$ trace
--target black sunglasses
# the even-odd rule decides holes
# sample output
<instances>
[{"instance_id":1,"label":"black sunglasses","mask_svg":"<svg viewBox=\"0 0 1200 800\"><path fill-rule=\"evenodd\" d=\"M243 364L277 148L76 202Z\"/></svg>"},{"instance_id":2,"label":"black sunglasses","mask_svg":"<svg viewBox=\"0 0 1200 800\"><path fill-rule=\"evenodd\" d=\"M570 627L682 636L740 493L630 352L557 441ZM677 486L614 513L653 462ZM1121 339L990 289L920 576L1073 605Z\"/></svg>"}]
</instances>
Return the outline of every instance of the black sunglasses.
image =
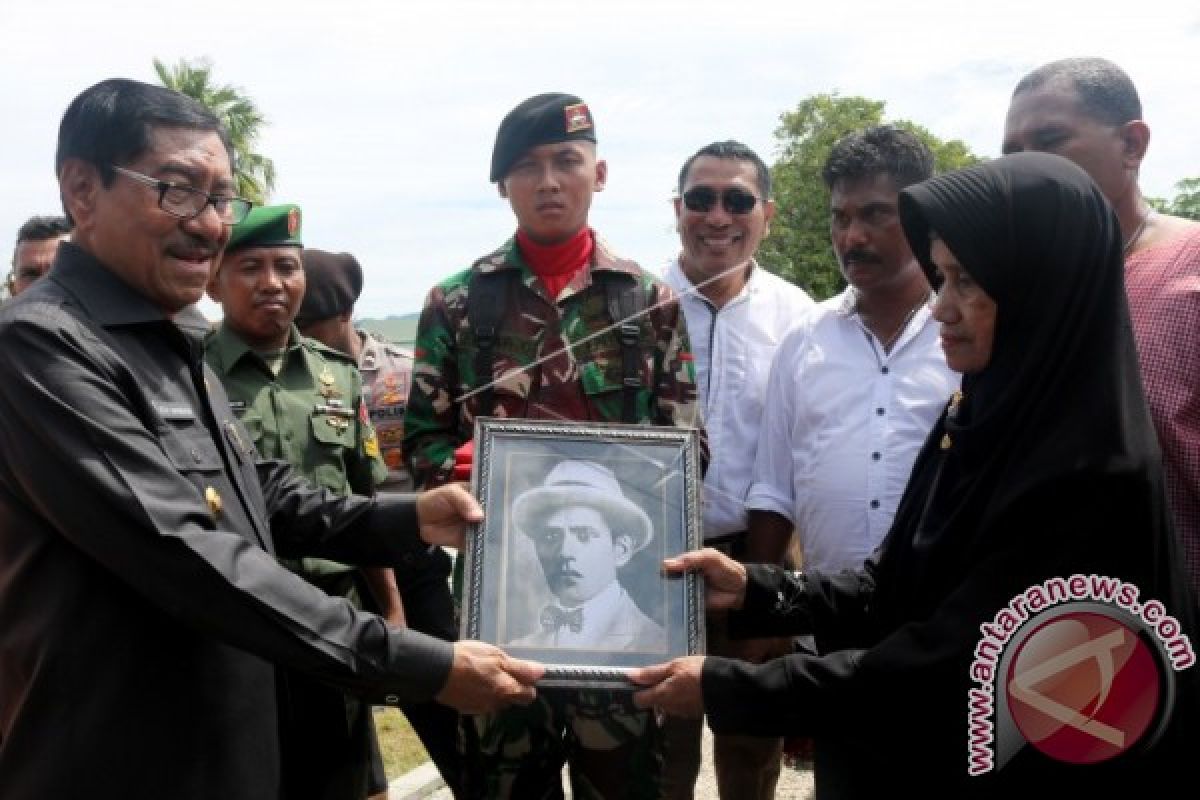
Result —
<instances>
[{"instance_id":1,"label":"black sunglasses","mask_svg":"<svg viewBox=\"0 0 1200 800\"><path fill-rule=\"evenodd\" d=\"M683 203L689 211L704 213L711 211L716 204L719 196L723 209L730 214L739 215L746 214L752 211L759 200L755 195L738 188L727 188L720 193L709 187L700 186L690 189L682 194Z\"/></svg>"}]
</instances>

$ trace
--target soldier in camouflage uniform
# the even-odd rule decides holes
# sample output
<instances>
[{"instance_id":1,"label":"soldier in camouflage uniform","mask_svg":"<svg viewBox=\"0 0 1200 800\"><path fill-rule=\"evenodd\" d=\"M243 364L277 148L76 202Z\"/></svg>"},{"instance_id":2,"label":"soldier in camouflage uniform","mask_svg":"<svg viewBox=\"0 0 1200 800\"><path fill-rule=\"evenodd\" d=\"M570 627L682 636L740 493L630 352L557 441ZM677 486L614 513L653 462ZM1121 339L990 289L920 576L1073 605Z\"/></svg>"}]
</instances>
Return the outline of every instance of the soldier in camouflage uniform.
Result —
<instances>
[{"instance_id":1,"label":"soldier in camouflage uniform","mask_svg":"<svg viewBox=\"0 0 1200 800\"><path fill-rule=\"evenodd\" d=\"M411 354L376 335L354 328L353 311L363 286L363 271L354 255L306 248L303 255L306 286L303 301L295 321L301 332L357 360L363 381L363 398L379 441L381 454L388 467L388 478L377 488L382 491L410 491L412 484L410 473L401 456L404 416L412 368ZM447 582L450 566L449 557L438 548L419 561L395 565L395 576L402 598L402 624L443 639L455 639L453 605ZM402 709L450 789L458 791L461 766L457 745L458 716L452 709L434 702L402 705Z\"/></svg>"},{"instance_id":2,"label":"soldier in camouflage uniform","mask_svg":"<svg viewBox=\"0 0 1200 800\"><path fill-rule=\"evenodd\" d=\"M224 307L225 319L206 339L206 360L225 385L229 400L263 457L285 460L312 482L339 494L371 494L387 474L362 401L361 379L350 357L301 336L292 323L305 289L301 252L299 208L292 206L256 208L234 230L208 291ZM369 705L292 672L285 676L287 700L281 703L285 782L291 795L336 800L361 800L371 791L387 790ZM376 599L382 615L395 622L400 601L390 569L352 567L330 561L309 558L282 563L328 593L357 600ZM371 597L363 597L363 577Z\"/></svg>"},{"instance_id":3,"label":"soldier in camouflage uniform","mask_svg":"<svg viewBox=\"0 0 1200 800\"><path fill-rule=\"evenodd\" d=\"M413 377L405 423L405 448L418 486L434 486L452 478L456 449L472 438L475 416L622 422L633 391L633 422L684 427L698 426L695 379L683 315L668 287L617 255L586 226L593 192L603 188L607 166L595 157L595 131L589 110L577 97L558 94L533 97L516 107L501 124L493 156L491 177L518 217L518 232L512 240L431 289L420 319ZM561 768L568 761L575 798L657 798L661 768L660 735L649 713L634 711L625 692L541 689L534 705L511 712L464 719L465 792L468 797L561 798ZM637 386L626 388L620 327L615 326L605 286L618 279L640 294L637 304L648 312L629 321L636 327ZM481 281L492 281L487 303L503 310L490 345L492 361L488 374L478 374L479 337L468 310L472 291L479 303Z\"/></svg>"}]
</instances>

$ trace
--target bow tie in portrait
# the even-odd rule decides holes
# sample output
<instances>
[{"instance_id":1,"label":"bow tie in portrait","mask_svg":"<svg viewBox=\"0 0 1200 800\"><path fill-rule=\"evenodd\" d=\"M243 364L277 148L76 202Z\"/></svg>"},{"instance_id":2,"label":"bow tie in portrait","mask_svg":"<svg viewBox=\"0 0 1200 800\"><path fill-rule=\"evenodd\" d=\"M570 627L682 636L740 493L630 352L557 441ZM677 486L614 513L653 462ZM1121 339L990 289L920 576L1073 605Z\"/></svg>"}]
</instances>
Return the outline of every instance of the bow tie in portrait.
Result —
<instances>
[{"instance_id":1,"label":"bow tie in portrait","mask_svg":"<svg viewBox=\"0 0 1200 800\"><path fill-rule=\"evenodd\" d=\"M556 631L560 628L567 627L573 632L578 633L582 628L582 608L577 608L570 611L554 605L548 605L541 614L541 624L544 629L550 632Z\"/></svg>"}]
</instances>

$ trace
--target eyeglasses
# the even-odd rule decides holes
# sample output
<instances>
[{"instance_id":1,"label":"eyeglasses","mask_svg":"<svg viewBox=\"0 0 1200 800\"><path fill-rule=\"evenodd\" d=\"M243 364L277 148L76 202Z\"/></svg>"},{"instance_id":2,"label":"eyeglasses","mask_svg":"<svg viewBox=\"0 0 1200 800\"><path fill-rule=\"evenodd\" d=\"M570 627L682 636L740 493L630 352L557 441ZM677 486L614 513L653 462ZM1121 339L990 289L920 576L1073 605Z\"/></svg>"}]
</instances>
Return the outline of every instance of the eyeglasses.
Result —
<instances>
[{"instance_id":1,"label":"eyeglasses","mask_svg":"<svg viewBox=\"0 0 1200 800\"><path fill-rule=\"evenodd\" d=\"M739 215L750 213L758 202L758 198L753 194L738 188L728 188L719 193L711 187L697 186L683 193L682 197L684 204L689 211L704 213L711 211L715 206L719 197L723 209L730 214Z\"/></svg>"},{"instance_id":2,"label":"eyeglasses","mask_svg":"<svg viewBox=\"0 0 1200 800\"><path fill-rule=\"evenodd\" d=\"M14 268L9 274L7 279L11 282L19 281L32 282L38 280L48 271L48 267L44 268L33 266L21 266Z\"/></svg>"},{"instance_id":3,"label":"eyeglasses","mask_svg":"<svg viewBox=\"0 0 1200 800\"><path fill-rule=\"evenodd\" d=\"M156 189L159 194L158 205L163 211L185 220L196 218L211 204L224 225L236 225L245 219L253 205L251 201L235 196L213 195L192 187L158 179L112 164L113 170L133 180Z\"/></svg>"}]
</instances>

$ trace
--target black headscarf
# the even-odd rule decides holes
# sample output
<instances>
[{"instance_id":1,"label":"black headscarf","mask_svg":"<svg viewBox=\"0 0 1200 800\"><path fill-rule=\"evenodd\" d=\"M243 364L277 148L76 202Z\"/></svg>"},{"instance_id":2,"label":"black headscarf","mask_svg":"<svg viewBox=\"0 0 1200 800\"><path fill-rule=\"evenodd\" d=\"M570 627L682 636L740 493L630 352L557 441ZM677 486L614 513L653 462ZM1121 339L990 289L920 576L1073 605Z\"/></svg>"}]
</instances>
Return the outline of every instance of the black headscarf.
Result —
<instances>
[{"instance_id":1,"label":"black headscarf","mask_svg":"<svg viewBox=\"0 0 1200 800\"><path fill-rule=\"evenodd\" d=\"M1090 573L1120 578L1165 604L1189 633L1194 632L1193 605L1182 575L1164 493L1160 454L1144 396L1124 290L1122 240L1117 218L1092 180L1073 163L1053 155L1026 152L935 178L901 191L898 209L909 244L935 286L939 283L930 256L930 233L935 233L997 305L992 354L983 370L963 377L961 400L945 412L923 447L874 570L877 635L897 644L867 649L860 664L863 675L929 661L924 707L908 714L944 719L947 754L962 752L966 665L981 624L1023 589L1053 577ZM1195 711L1195 671L1180 676L1180 694L1189 710L1180 714L1154 760L1168 757ZM1017 783L1054 766L1027 753L998 776ZM1095 782L1137 780L1136 762L1120 762L1086 773ZM920 634L893 636L915 623Z\"/></svg>"},{"instance_id":2,"label":"black headscarf","mask_svg":"<svg viewBox=\"0 0 1200 800\"><path fill-rule=\"evenodd\" d=\"M1159 732L1120 756L1084 769L1052 759L1008 736L1003 768L979 778L968 778L968 700L977 680L972 665L985 625L1029 588L1076 575L1101 575L1136 585L1143 603L1153 597L1178 619L1181 632L1194 635L1193 616L1166 507L1159 452L1142 390L1124 292L1121 235L1115 216L1086 173L1061 157L1023 153L932 179L900 192L900 217L912 249L936 285L929 250L933 230L997 305L992 354L982 371L963 377L963 399L939 419L918 456L890 532L865 570L830 576L812 572L804 582L805 616L822 655L796 655L754 668L715 658L705 665L705 695L714 729L723 732L805 732L817 736L817 796L876 797L893 793L897 774L913 779L916 793L929 797L1046 796L1070 786L1080 796L1125 796L1172 774L1187 774L1196 737L1197 667L1176 674L1174 714L1160 718ZM766 568L755 569L759 616L779 615L788 583ZM717 688L740 702L719 702ZM992 688L1007 685L1001 674Z\"/></svg>"},{"instance_id":3,"label":"black headscarf","mask_svg":"<svg viewBox=\"0 0 1200 800\"><path fill-rule=\"evenodd\" d=\"M1124 476L1147 484L1155 514L1162 510L1160 455L1144 395L1124 292L1122 241L1117 218L1088 174L1064 158L1027 152L935 178L902 191L899 205L902 224L913 250L934 285L940 282L930 256L930 234L935 233L998 306L991 359L980 373L964 376L961 402L940 423L919 461L943 461L936 491L915 509L913 501L896 522L916 527L917 544L937 538L941 532L998 515L1017 498L1064 479Z\"/></svg>"}]
</instances>

